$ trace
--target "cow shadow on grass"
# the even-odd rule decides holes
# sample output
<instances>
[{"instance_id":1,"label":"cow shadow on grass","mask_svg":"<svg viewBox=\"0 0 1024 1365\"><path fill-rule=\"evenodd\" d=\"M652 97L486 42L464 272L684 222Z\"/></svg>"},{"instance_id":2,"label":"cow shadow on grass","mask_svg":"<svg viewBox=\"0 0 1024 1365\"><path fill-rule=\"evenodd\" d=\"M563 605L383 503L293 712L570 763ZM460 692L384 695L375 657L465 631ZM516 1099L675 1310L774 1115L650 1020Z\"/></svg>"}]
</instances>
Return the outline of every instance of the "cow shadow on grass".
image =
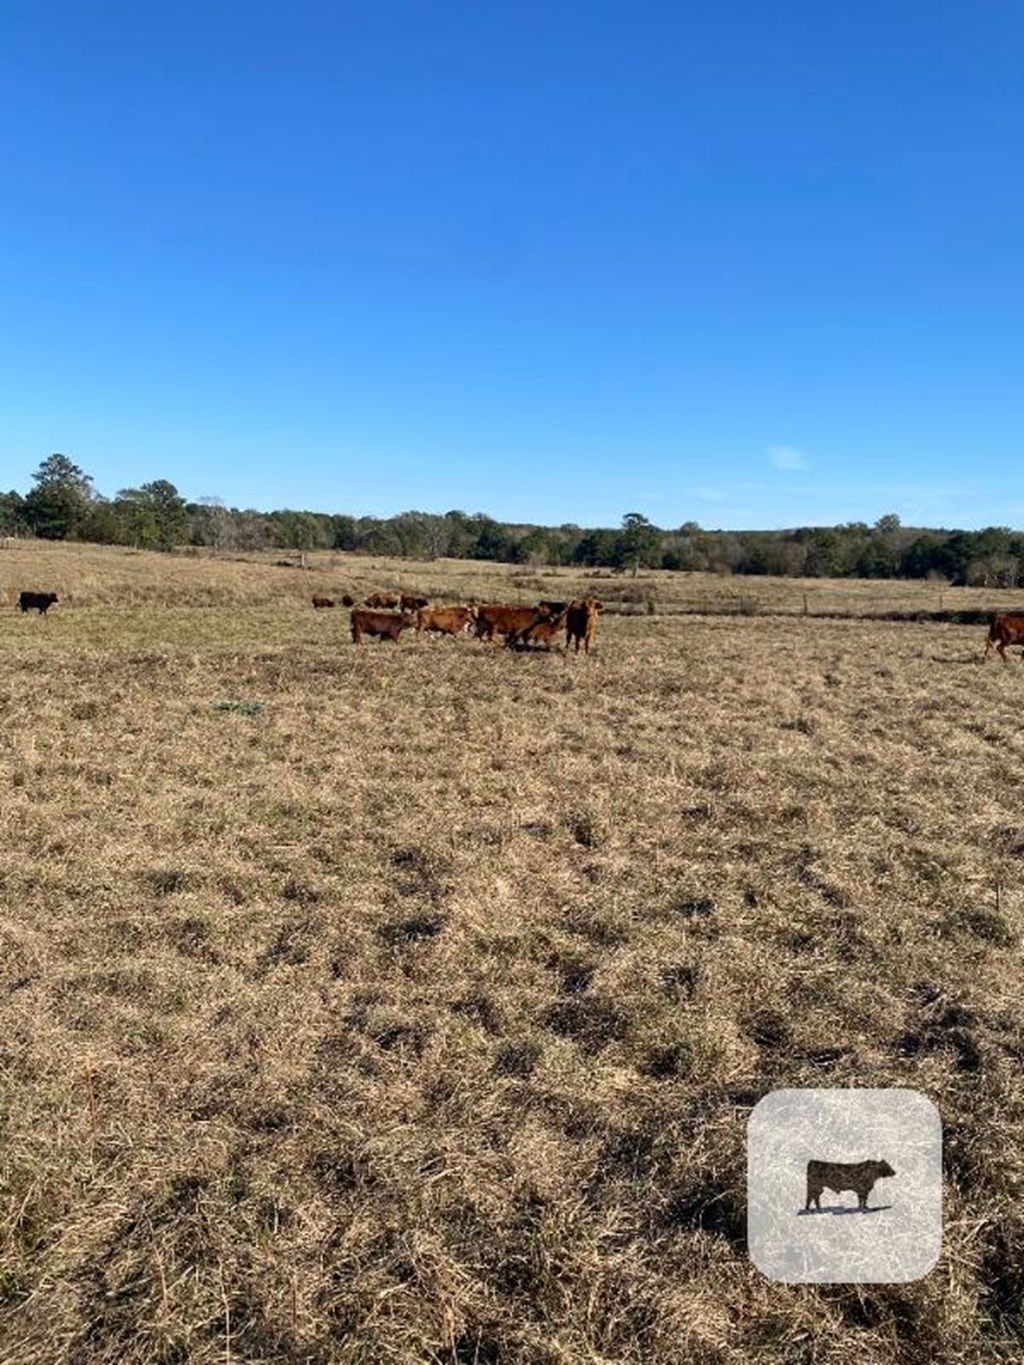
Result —
<instances>
[{"instance_id":1,"label":"cow shadow on grass","mask_svg":"<svg viewBox=\"0 0 1024 1365\"><path fill-rule=\"evenodd\" d=\"M892 1205L873 1206L863 1208L845 1205L827 1205L818 1209L800 1209L796 1211L798 1216L815 1216L819 1214L831 1214L835 1216L845 1215L872 1214L891 1209Z\"/></svg>"},{"instance_id":2,"label":"cow shadow on grass","mask_svg":"<svg viewBox=\"0 0 1024 1365\"><path fill-rule=\"evenodd\" d=\"M935 655L929 656L931 662L948 665L957 665L968 666L979 665L985 662L982 658L980 653L967 655L963 654Z\"/></svg>"}]
</instances>

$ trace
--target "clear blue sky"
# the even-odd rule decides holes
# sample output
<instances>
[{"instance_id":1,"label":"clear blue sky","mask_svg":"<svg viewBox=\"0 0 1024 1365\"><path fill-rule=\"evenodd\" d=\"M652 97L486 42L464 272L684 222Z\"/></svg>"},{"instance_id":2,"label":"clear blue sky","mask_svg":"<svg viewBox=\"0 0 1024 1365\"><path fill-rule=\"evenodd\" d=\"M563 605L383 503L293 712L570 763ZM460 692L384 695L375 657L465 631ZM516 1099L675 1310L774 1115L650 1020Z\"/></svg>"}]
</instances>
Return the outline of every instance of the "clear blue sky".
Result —
<instances>
[{"instance_id":1,"label":"clear blue sky","mask_svg":"<svg viewBox=\"0 0 1024 1365\"><path fill-rule=\"evenodd\" d=\"M218 495L230 504L389 514L405 509L486 511L502 519L613 525L634 509L663 526L768 527L873 519L891 510L913 525L1024 525L1024 11L1022 0L700 0L244 0L4 0L0 27L0 487L26 490L41 459L61 450L91 473L102 493L166 476L187 496Z\"/></svg>"}]
</instances>

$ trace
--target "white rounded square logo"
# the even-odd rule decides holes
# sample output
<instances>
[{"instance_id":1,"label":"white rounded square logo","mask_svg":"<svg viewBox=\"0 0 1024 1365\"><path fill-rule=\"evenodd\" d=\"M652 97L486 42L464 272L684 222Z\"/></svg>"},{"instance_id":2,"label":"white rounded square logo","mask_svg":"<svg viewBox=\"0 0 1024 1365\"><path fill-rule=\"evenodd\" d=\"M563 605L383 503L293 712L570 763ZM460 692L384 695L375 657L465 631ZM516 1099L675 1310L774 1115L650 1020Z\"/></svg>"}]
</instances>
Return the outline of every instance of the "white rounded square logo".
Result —
<instances>
[{"instance_id":1,"label":"white rounded square logo","mask_svg":"<svg viewBox=\"0 0 1024 1365\"><path fill-rule=\"evenodd\" d=\"M754 1263L768 1278L789 1283L897 1283L919 1279L934 1267L942 1246L942 1129L937 1108L926 1096L910 1089L795 1089L770 1092L752 1109L747 1126L748 1190L748 1247Z\"/></svg>"}]
</instances>

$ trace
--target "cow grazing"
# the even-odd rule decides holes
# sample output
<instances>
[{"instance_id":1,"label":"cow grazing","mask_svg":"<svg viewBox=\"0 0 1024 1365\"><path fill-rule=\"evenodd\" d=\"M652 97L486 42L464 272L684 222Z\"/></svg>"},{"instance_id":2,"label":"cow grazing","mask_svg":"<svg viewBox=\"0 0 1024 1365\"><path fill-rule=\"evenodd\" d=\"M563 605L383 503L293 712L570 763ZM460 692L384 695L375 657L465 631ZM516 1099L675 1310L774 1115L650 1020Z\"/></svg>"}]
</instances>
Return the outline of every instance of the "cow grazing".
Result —
<instances>
[{"instance_id":1,"label":"cow grazing","mask_svg":"<svg viewBox=\"0 0 1024 1365\"><path fill-rule=\"evenodd\" d=\"M377 592L367 597L365 605L369 608L395 608L399 606L401 599L400 594L391 592Z\"/></svg>"},{"instance_id":2,"label":"cow grazing","mask_svg":"<svg viewBox=\"0 0 1024 1365\"><path fill-rule=\"evenodd\" d=\"M859 1208L866 1211L868 1198L877 1179L893 1177L896 1173L886 1161L868 1160L856 1163L840 1163L809 1160L806 1168L807 1188L805 1211L810 1211L813 1202L819 1212L822 1191L828 1189L839 1195L848 1189L857 1195Z\"/></svg>"},{"instance_id":3,"label":"cow grazing","mask_svg":"<svg viewBox=\"0 0 1024 1365\"><path fill-rule=\"evenodd\" d=\"M359 644L363 635L374 636L396 642L401 632L414 624L413 618L407 615L391 612L354 609L350 617L353 643Z\"/></svg>"},{"instance_id":4,"label":"cow grazing","mask_svg":"<svg viewBox=\"0 0 1024 1365\"><path fill-rule=\"evenodd\" d=\"M335 604L334 599L321 596L314 596L312 599L312 606L317 609L333 608Z\"/></svg>"},{"instance_id":5,"label":"cow grazing","mask_svg":"<svg viewBox=\"0 0 1024 1365\"><path fill-rule=\"evenodd\" d=\"M345 593L341 599L342 606L349 608L353 607L355 604L355 600L351 594Z\"/></svg>"},{"instance_id":6,"label":"cow grazing","mask_svg":"<svg viewBox=\"0 0 1024 1365\"><path fill-rule=\"evenodd\" d=\"M987 637L983 661L987 659L994 645L1006 665L1007 661L1006 650L1007 645L1019 644L1024 646L1024 614L1002 613L996 615L991 624ZM1022 660L1024 660L1024 651L1022 651Z\"/></svg>"},{"instance_id":7,"label":"cow grazing","mask_svg":"<svg viewBox=\"0 0 1024 1365\"><path fill-rule=\"evenodd\" d=\"M598 614L601 608L601 603L595 599L574 600L566 609L567 648L575 642L575 651L578 655L581 642L584 647L584 652L588 654L595 634Z\"/></svg>"},{"instance_id":8,"label":"cow grazing","mask_svg":"<svg viewBox=\"0 0 1024 1365\"><path fill-rule=\"evenodd\" d=\"M425 631L457 636L468 630L475 619L476 609L468 606L438 607L423 606L416 612L416 631L419 636Z\"/></svg>"},{"instance_id":9,"label":"cow grazing","mask_svg":"<svg viewBox=\"0 0 1024 1365\"><path fill-rule=\"evenodd\" d=\"M429 605L429 599L417 596L405 594L401 594L399 601L399 605L402 611L415 612Z\"/></svg>"},{"instance_id":10,"label":"cow grazing","mask_svg":"<svg viewBox=\"0 0 1024 1365\"><path fill-rule=\"evenodd\" d=\"M498 634L507 638L516 634L541 619L547 619L550 614L547 608L542 606L526 607L511 606L496 604L486 604L476 607L476 635L492 642Z\"/></svg>"},{"instance_id":11,"label":"cow grazing","mask_svg":"<svg viewBox=\"0 0 1024 1365\"><path fill-rule=\"evenodd\" d=\"M18 607L23 614L31 609L36 609L40 615L45 615L49 607L59 602L56 593L42 593L26 591L21 591L19 596Z\"/></svg>"}]
</instances>

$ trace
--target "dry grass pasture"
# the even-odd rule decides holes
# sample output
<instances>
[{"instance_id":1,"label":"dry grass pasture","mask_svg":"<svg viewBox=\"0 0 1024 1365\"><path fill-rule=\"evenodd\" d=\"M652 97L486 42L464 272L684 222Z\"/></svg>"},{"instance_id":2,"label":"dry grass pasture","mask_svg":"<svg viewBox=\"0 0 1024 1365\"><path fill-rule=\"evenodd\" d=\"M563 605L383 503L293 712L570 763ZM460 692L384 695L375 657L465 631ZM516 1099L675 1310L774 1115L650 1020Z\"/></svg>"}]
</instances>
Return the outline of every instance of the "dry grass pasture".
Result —
<instances>
[{"instance_id":1,"label":"dry grass pasture","mask_svg":"<svg viewBox=\"0 0 1024 1365\"><path fill-rule=\"evenodd\" d=\"M10 543L0 551L0 1073L0 1361L5 1365L364 1365L578 1365L1019 1361L1024 1351L1024 1091L1020 996L1024 847L1024 667L981 664L982 628L798 616L803 592L835 592L867 614L888 593L925 604L932 585L799 585L651 575L655 614L625 596L632 583L473 565L399 565L320 555L307 571L251 562ZM746 1258L744 1130L751 1105L774 1087L914 1086L935 1099L945 1123L945 1245L937 1269L904 1286L784 1286L766 1281ZM345 613L312 610L311 595L393 586L521 600L589 591L624 609L604 614L592 658L514 653L462 638L351 645ZM730 616L673 614L692 601L757 591L756 609ZM17 589L56 590L63 600L45 619L15 611Z\"/></svg>"}]
</instances>

